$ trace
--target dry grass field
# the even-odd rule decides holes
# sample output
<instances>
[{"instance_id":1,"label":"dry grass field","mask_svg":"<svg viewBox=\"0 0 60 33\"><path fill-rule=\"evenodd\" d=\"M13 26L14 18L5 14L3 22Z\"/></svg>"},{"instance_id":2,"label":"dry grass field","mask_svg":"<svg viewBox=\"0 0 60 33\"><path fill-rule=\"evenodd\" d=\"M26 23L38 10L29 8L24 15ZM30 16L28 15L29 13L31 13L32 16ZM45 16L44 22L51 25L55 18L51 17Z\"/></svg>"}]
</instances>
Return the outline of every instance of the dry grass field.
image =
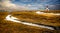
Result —
<instances>
[{"instance_id":1,"label":"dry grass field","mask_svg":"<svg viewBox=\"0 0 60 33\"><path fill-rule=\"evenodd\" d=\"M49 12L45 11L40 11L43 12L48 13L46 14L37 14L36 11L17 11L11 12L11 15L14 17L18 18L20 21L25 22L33 23L38 24L45 25L49 26L60 27L60 15L53 15L49 13L60 13L60 9L59 11L57 10L58 11L54 10L56 11L47 11ZM56 30L52 30L44 28L35 27L22 24L13 22L11 21L4 20L9 13L10 12L0 12L0 33L60 33L60 29Z\"/></svg>"}]
</instances>

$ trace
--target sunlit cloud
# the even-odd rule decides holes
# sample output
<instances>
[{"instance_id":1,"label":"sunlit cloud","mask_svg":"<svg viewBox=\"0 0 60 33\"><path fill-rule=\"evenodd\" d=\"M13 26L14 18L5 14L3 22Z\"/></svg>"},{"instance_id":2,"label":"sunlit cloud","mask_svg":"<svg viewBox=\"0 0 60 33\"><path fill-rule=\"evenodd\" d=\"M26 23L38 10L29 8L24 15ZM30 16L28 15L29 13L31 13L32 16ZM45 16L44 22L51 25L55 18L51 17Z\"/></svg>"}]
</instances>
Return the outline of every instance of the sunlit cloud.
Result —
<instances>
[{"instance_id":1,"label":"sunlit cloud","mask_svg":"<svg viewBox=\"0 0 60 33\"><path fill-rule=\"evenodd\" d=\"M55 1L59 1L57 0L32 0L34 1L30 0L0 0L0 9L11 10L45 10L46 6L48 5L50 7L47 7L51 10L55 10L56 8L56 10L60 9L59 7L60 5L56 5L60 3ZM56 3L55 4L55 2L56 2Z\"/></svg>"},{"instance_id":2,"label":"sunlit cloud","mask_svg":"<svg viewBox=\"0 0 60 33\"><path fill-rule=\"evenodd\" d=\"M1 7L5 8L6 9L7 8L11 10L13 9L14 10L27 10L27 7L26 7L19 5L14 4L9 0L4 0L4 1L0 3Z\"/></svg>"}]
</instances>

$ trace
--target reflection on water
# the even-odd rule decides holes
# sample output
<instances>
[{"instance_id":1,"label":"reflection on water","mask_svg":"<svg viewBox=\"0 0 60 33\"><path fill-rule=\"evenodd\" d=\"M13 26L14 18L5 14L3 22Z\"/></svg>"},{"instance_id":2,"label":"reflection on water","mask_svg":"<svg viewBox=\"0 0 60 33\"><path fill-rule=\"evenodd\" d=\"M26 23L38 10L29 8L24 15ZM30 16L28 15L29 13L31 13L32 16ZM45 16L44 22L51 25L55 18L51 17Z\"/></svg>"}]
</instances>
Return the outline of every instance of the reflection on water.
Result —
<instances>
[{"instance_id":1,"label":"reflection on water","mask_svg":"<svg viewBox=\"0 0 60 33\"><path fill-rule=\"evenodd\" d=\"M18 18L16 18L10 15L8 15L5 20L6 20L19 23L31 26L33 26L45 28L52 30L54 30L54 28L46 26L34 24L33 23L23 22L19 21Z\"/></svg>"},{"instance_id":2,"label":"reflection on water","mask_svg":"<svg viewBox=\"0 0 60 33\"><path fill-rule=\"evenodd\" d=\"M60 15L60 13L46 13L38 11L37 10L36 14L47 14L56 15Z\"/></svg>"}]
</instances>

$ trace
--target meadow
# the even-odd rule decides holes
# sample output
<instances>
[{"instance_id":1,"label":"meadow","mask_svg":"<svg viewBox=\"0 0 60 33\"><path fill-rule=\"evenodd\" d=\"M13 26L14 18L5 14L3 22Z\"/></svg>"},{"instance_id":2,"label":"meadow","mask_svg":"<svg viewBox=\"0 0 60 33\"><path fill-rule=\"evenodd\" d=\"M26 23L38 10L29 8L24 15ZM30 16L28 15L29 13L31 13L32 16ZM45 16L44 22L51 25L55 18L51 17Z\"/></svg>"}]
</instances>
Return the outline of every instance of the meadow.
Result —
<instances>
[{"instance_id":1,"label":"meadow","mask_svg":"<svg viewBox=\"0 0 60 33\"><path fill-rule=\"evenodd\" d=\"M29 23L42 24L42 25L47 25L48 26L60 27L60 15L53 15L49 13L60 13L60 10L53 10L53 11L52 10L51 11L40 11L40 12L43 12L48 14L38 14L36 13L37 11L33 10L32 11L24 11L24 10L23 11L12 11L11 14L14 17L18 18L20 21L22 21L22 22L29 22ZM7 15L9 14L9 12L0 12L0 33L60 33L60 29L57 30L49 30L49 29L45 29L45 28L33 27L33 26L24 25L25 24L15 23L16 22L8 21L4 19L6 18ZM39 11L39 10L38 10Z\"/></svg>"}]
</instances>

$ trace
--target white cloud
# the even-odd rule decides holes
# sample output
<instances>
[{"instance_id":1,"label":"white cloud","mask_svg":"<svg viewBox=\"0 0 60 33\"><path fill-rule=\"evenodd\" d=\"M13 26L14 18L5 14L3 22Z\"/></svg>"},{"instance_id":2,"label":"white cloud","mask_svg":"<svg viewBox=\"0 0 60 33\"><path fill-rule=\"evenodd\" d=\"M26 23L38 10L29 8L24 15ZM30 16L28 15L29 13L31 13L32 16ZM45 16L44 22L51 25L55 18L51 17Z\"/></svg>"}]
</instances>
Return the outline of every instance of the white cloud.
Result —
<instances>
[{"instance_id":1,"label":"white cloud","mask_svg":"<svg viewBox=\"0 0 60 33\"><path fill-rule=\"evenodd\" d=\"M30 6L29 7L33 5L29 4L26 6Z\"/></svg>"},{"instance_id":2,"label":"white cloud","mask_svg":"<svg viewBox=\"0 0 60 33\"><path fill-rule=\"evenodd\" d=\"M24 6L18 5L11 3L11 1L9 0L2 0L2 2L0 2L1 7L6 8L4 9L16 10L27 10L28 8Z\"/></svg>"},{"instance_id":3,"label":"white cloud","mask_svg":"<svg viewBox=\"0 0 60 33\"><path fill-rule=\"evenodd\" d=\"M3 2L2 1L0 5L5 9L12 10L35 10L44 8L42 4L34 4L22 5L23 4L20 5L14 4L9 0L2 0ZM11 0L14 1L16 0Z\"/></svg>"},{"instance_id":4,"label":"white cloud","mask_svg":"<svg viewBox=\"0 0 60 33\"><path fill-rule=\"evenodd\" d=\"M37 4L23 4L19 3L20 5L15 4L10 1L16 1L14 0L3 0L1 1L0 2L0 9L11 10L39 10L37 9L44 10L46 6L47 5L48 5L50 9L54 9L58 6L46 4L44 5L43 3ZM48 0L43 0L46 1ZM24 0L22 0L22 1L23 1ZM26 1L27 1L28 0L26 0ZM58 8L57 7L57 9L58 9Z\"/></svg>"},{"instance_id":5,"label":"white cloud","mask_svg":"<svg viewBox=\"0 0 60 33\"><path fill-rule=\"evenodd\" d=\"M44 8L44 5L40 4L28 4L27 6L29 10L44 10L45 6Z\"/></svg>"}]
</instances>

